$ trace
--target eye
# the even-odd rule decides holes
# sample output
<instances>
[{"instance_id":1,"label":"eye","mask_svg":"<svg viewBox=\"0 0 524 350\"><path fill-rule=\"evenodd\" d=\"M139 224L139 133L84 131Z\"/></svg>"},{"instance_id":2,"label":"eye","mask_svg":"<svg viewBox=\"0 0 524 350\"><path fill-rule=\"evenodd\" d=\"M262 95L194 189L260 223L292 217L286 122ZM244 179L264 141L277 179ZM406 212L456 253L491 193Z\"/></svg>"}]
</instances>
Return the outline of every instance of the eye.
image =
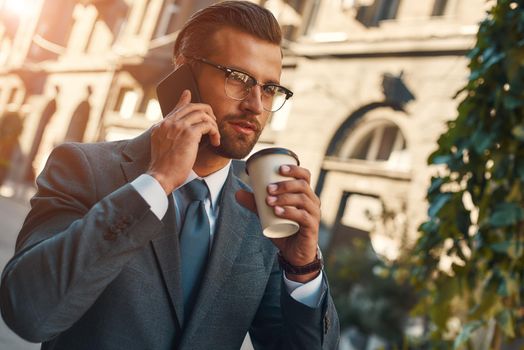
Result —
<instances>
[{"instance_id":1,"label":"eye","mask_svg":"<svg viewBox=\"0 0 524 350\"><path fill-rule=\"evenodd\" d=\"M229 79L233 82L239 83L242 84L249 85L249 83L251 79L247 74L240 72L236 71L232 71L229 76Z\"/></svg>"},{"instance_id":2,"label":"eye","mask_svg":"<svg viewBox=\"0 0 524 350\"><path fill-rule=\"evenodd\" d=\"M267 85L263 85L263 93L269 96L273 96L277 95L280 91L280 87L276 85L266 84Z\"/></svg>"}]
</instances>

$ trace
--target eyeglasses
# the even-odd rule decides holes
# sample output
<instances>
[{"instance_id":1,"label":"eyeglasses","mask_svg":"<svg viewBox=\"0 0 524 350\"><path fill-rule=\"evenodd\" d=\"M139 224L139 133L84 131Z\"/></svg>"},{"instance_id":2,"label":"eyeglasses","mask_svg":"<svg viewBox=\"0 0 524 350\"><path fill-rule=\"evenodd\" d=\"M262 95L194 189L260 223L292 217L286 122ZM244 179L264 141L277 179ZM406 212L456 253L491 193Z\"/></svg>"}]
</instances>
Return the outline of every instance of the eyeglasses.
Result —
<instances>
[{"instance_id":1,"label":"eyeglasses","mask_svg":"<svg viewBox=\"0 0 524 350\"><path fill-rule=\"evenodd\" d=\"M230 98L239 101L244 100L249 94L252 88L257 85L261 87L262 95L262 103L264 110L271 112L275 112L282 108L286 101L293 96L293 92L283 86L273 83L262 84L249 74L238 70L213 63L203 58L189 57L187 58L203 63L220 70L225 73L225 93Z\"/></svg>"}]
</instances>

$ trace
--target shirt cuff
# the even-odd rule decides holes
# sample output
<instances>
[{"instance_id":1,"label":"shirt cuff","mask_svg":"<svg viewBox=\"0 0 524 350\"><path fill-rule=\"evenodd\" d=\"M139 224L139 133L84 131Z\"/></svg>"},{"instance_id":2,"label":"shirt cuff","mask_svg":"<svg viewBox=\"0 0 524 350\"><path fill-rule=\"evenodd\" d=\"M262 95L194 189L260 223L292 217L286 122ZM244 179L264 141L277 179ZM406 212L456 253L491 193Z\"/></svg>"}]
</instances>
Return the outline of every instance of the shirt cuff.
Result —
<instances>
[{"instance_id":1,"label":"shirt cuff","mask_svg":"<svg viewBox=\"0 0 524 350\"><path fill-rule=\"evenodd\" d=\"M314 279L306 283L302 283L289 280L283 271L283 275L284 283L288 292L292 298L301 303L312 308L317 308L320 304L323 298L324 293L326 289L326 285L323 282L323 271L320 271L319 275Z\"/></svg>"},{"instance_id":2,"label":"shirt cuff","mask_svg":"<svg viewBox=\"0 0 524 350\"><path fill-rule=\"evenodd\" d=\"M168 198L159 182L153 177L147 174L143 174L130 183L149 205L151 210L159 220L162 220L167 211L168 207Z\"/></svg>"}]
</instances>

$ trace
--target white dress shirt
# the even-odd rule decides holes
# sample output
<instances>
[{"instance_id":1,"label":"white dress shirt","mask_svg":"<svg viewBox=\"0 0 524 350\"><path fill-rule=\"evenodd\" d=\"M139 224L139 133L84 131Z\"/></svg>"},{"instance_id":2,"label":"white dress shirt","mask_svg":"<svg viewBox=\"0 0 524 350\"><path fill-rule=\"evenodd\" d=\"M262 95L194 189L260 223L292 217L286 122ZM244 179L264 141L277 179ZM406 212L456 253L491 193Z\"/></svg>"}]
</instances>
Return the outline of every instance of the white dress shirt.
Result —
<instances>
[{"instance_id":1,"label":"white dress shirt","mask_svg":"<svg viewBox=\"0 0 524 350\"><path fill-rule=\"evenodd\" d=\"M149 205L151 210L159 220L162 220L168 209L168 199L160 183L153 177L147 174L142 174L130 184L133 186ZM220 194L229 172L231 165L230 161L227 166L206 177L200 178L205 182L209 189L210 195L205 202L206 212L209 218L211 239L210 244L211 249L217 220L220 211L219 204L219 200ZM284 283L287 290L292 297L303 304L313 308L318 306L327 287L322 282L323 273L321 271L318 277L307 283L301 283L289 280L283 273ZM181 191L176 190L199 176L192 170L188 177L181 186L176 189L173 193L175 201L177 229L180 229L183 225L183 214L189 204L188 198L185 198Z\"/></svg>"}]
</instances>

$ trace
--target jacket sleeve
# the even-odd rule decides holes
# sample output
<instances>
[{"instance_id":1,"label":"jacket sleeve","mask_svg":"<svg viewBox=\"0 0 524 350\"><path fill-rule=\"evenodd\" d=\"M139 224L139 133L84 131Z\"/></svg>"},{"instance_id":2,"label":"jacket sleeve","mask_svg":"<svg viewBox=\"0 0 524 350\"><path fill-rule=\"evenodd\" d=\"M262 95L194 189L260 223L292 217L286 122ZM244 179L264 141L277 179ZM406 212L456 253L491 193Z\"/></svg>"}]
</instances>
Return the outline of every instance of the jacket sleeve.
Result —
<instances>
[{"instance_id":1,"label":"jacket sleeve","mask_svg":"<svg viewBox=\"0 0 524 350\"><path fill-rule=\"evenodd\" d=\"M160 230L162 224L149 209L148 205L130 184L126 184L99 200L93 168L83 150L74 144L66 144L54 149L42 173L37 179L38 191L31 201L31 209L18 236L15 253L4 269L0 287L0 304L2 315L7 325L17 334L28 341L41 342L48 340L68 328L83 315L134 254L146 245Z\"/></svg>"},{"instance_id":2,"label":"jacket sleeve","mask_svg":"<svg viewBox=\"0 0 524 350\"><path fill-rule=\"evenodd\" d=\"M329 290L325 273L323 282L327 286L325 294L318 307L314 308L309 307L293 299L286 290L281 272L275 259L275 262L263 298L249 332L254 348L258 350L297 349L297 350L310 349L334 350L338 349L339 335L339 321Z\"/></svg>"}]
</instances>

